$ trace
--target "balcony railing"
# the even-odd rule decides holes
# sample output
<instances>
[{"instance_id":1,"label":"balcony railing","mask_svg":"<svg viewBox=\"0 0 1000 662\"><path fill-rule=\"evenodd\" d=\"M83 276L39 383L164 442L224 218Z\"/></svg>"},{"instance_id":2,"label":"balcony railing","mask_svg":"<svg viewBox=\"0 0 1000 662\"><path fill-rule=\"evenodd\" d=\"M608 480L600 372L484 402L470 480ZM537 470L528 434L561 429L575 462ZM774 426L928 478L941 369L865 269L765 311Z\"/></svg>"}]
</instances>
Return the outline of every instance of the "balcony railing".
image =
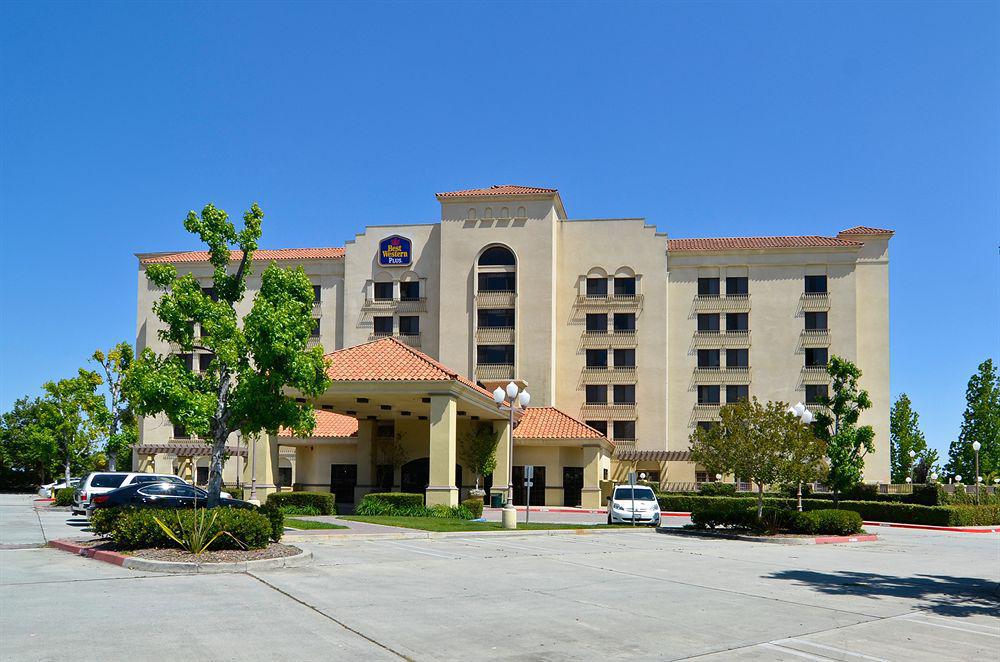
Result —
<instances>
[{"instance_id":1,"label":"balcony railing","mask_svg":"<svg viewBox=\"0 0 1000 662\"><path fill-rule=\"evenodd\" d=\"M510 380L514 379L515 373L513 364L478 364L475 371L476 379L481 381L488 380Z\"/></svg>"},{"instance_id":2,"label":"balcony railing","mask_svg":"<svg viewBox=\"0 0 1000 662\"><path fill-rule=\"evenodd\" d=\"M750 310L750 298L749 294L734 294L730 295L699 295L694 298L694 307L696 311L725 311L729 312Z\"/></svg>"},{"instance_id":3,"label":"balcony railing","mask_svg":"<svg viewBox=\"0 0 1000 662\"><path fill-rule=\"evenodd\" d=\"M805 343L816 344L830 344L830 333L829 329L804 329L801 334L802 341Z\"/></svg>"},{"instance_id":4,"label":"balcony railing","mask_svg":"<svg viewBox=\"0 0 1000 662\"><path fill-rule=\"evenodd\" d=\"M817 366L804 366L802 370L802 375L803 381L807 381L813 383L827 383L831 379L826 365L819 365Z\"/></svg>"},{"instance_id":5,"label":"balcony railing","mask_svg":"<svg viewBox=\"0 0 1000 662\"><path fill-rule=\"evenodd\" d=\"M700 330L695 332L694 341L697 346L705 346L746 347L750 345L750 336L748 330L728 331L704 331Z\"/></svg>"},{"instance_id":6,"label":"balcony railing","mask_svg":"<svg viewBox=\"0 0 1000 662\"><path fill-rule=\"evenodd\" d=\"M802 309L807 311L820 310L828 310L830 306L829 301L829 293L823 292L821 293L803 293L801 297L801 303Z\"/></svg>"},{"instance_id":7,"label":"balcony railing","mask_svg":"<svg viewBox=\"0 0 1000 662\"><path fill-rule=\"evenodd\" d=\"M478 308L509 308L514 307L516 300L516 292L510 291L485 291L481 290L476 293L476 304Z\"/></svg>"},{"instance_id":8,"label":"balcony railing","mask_svg":"<svg viewBox=\"0 0 1000 662\"><path fill-rule=\"evenodd\" d=\"M594 331L588 330L583 333L582 340L584 348L602 348L606 347L619 348L636 347L636 330L614 330Z\"/></svg>"},{"instance_id":9,"label":"balcony railing","mask_svg":"<svg viewBox=\"0 0 1000 662\"><path fill-rule=\"evenodd\" d=\"M476 339L478 343L487 344L513 344L515 337L515 331L513 327L478 327L476 335Z\"/></svg>"},{"instance_id":10,"label":"balcony railing","mask_svg":"<svg viewBox=\"0 0 1000 662\"><path fill-rule=\"evenodd\" d=\"M616 438L612 440L617 450L618 449L631 449L636 448L638 439L634 438Z\"/></svg>"},{"instance_id":11,"label":"balcony railing","mask_svg":"<svg viewBox=\"0 0 1000 662\"><path fill-rule=\"evenodd\" d=\"M643 294L627 295L621 295L610 294L603 296L593 296L581 295L576 298L576 306L582 308L601 309L612 308L637 309L642 307L643 299Z\"/></svg>"},{"instance_id":12,"label":"balcony railing","mask_svg":"<svg viewBox=\"0 0 1000 662\"><path fill-rule=\"evenodd\" d=\"M388 333L374 332L369 335L369 341L377 340L390 337L394 338L412 347L421 347L421 341L420 334Z\"/></svg>"},{"instance_id":13,"label":"balcony railing","mask_svg":"<svg viewBox=\"0 0 1000 662\"><path fill-rule=\"evenodd\" d=\"M427 312L427 301L424 297L416 299L400 299L396 298L388 299L374 299L368 298L363 305L363 310L370 311L386 311L395 310L402 313L413 312Z\"/></svg>"},{"instance_id":14,"label":"balcony railing","mask_svg":"<svg viewBox=\"0 0 1000 662\"><path fill-rule=\"evenodd\" d=\"M633 366L610 366L606 367L585 367L583 371L583 379L584 383L607 384L627 384L636 382L636 368Z\"/></svg>"},{"instance_id":15,"label":"balcony railing","mask_svg":"<svg viewBox=\"0 0 1000 662\"><path fill-rule=\"evenodd\" d=\"M595 417L612 420L634 420L636 417L636 403L595 402L593 403L584 403L582 410L583 414L591 417Z\"/></svg>"},{"instance_id":16,"label":"balcony railing","mask_svg":"<svg viewBox=\"0 0 1000 662\"><path fill-rule=\"evenodd\" d=\"M750 383L750 371L749 367L732 366L730 367L708 367L703 366L694 368L694 379L700 383L706 383L711 384L718 383L741 384Z\"/></svg>"}]
</instances>

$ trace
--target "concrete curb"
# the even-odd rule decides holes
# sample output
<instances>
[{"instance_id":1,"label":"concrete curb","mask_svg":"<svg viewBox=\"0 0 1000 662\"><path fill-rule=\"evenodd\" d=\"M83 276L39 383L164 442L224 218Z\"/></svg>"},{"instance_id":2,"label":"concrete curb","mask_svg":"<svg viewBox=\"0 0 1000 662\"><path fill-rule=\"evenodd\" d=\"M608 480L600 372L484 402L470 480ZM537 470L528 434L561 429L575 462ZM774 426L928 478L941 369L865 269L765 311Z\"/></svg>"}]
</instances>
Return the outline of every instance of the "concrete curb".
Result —
<instances>
[{"instance_id":1,"label":"concrete curb","mask_svg":"<svg viewBox=\"0 0 1000 662\"><path fill-rule=\"evenodd\" d=\"M288 567L300 567L309 564L312 560L312 552L304 551L292 556L231 563L195 563L162 561L128 556L115 552L87 548L66 540L53 540L48 543L51 547L96 560L127 568L131 570L178 574L210 574L246 572L250 570L264 570Z\"/></svg>"},{"instance_id":2,"label":"concrete curb","mask_svg":"<svg viewBox=\"0 0 1000 662\"><path fill-rule=\"evenodd\" d=\"M811 538L781 538L765 536L757 536L718 532L670 528L658 528L657 533L668 535L720 539L788 545L805 545L838 544L870 542L878 542L878 536L874 534L860 534L853 536L823 536Z\"/></svg>"},{"instance_id":3,"label":"concrete curb","mask_svg":"<svg viewBox=\"0 0 1000 662\"><path fill-rule=\"evenodd\" d=\"M282 542L329 542L337 540L349 541L419 539L426 539L480 537L484 538L497 537L546 536L569 534L578 535L592 535L634 533L644 531L651 534L651 527L643 526L623 526L619 528L609 528L589 529L585 527L573 528L530 530L466 531L437 532L413 530L407 530L396 533L348 534L315 534L307 536L284 535Z\"/></svg>"},{"instance_id":4,"label":"concrete curb","mask_svg":"<svg viewBox=\"0 0 1000 662\"><path fill-rule=\"evenodd\" d=\"M901 528L964 533L1000 533L1000 526L974 527L946 527L942 526L899 523L872 521L863 521L863 525L896 528ZM689 517L691 512L672 512L662 511L660 516L667 517Z\"/></svg>"}]
</instances>

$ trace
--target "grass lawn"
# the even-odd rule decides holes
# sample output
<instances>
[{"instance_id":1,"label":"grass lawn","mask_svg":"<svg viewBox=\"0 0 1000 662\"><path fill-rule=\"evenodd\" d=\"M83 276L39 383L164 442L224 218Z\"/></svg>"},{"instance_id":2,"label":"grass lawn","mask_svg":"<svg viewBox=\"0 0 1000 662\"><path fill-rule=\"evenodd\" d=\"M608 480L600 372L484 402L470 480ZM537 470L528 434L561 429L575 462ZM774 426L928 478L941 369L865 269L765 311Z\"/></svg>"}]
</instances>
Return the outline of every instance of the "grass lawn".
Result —
<instances>
[{"instance_id":1,"label":"grass lawn","mask_svg":"<svg viewBox=\"0 0 1000 662\"><path fill-rule=\"evenodd\" d=\"M286 517L283 524L287 527L298 529L346 529L346 526L319 521L306 520Z\"/></svg>"},{"instance_id":2,"label":"grass lawn","mask_svg":"<svg viewBox=\"0 0 1000 662\"><path fill-rule=\"evenodd\" d=\"M452 518L422 517L370 516L345 516L340 519L357 521L383 525L439 532L460 531L481 531L504 530L500 521L477 522ZM540 523L532 522L526 525L520 520L516 526L520 530L590 529L599 528L611 528L606 524L591 525L568 523Z\"/></svg>"}]
</instances>

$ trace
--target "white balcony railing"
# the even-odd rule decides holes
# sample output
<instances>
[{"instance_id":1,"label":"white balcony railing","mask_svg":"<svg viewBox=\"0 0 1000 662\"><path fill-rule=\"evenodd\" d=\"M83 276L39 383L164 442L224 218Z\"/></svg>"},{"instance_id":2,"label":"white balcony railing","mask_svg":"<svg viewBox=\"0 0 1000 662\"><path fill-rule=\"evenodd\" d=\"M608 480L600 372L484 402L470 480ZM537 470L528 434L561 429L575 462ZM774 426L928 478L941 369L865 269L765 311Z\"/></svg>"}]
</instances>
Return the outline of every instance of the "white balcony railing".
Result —
<instances>
[{"instance_id":1,"label":"white balcony railing","mask_svg":"<svg viewBox=\"0 0 1000 662\"><path fill-rule=\"evenodd\" d=\"M695 297L694 302L694 307L696 311L725 311L729 312L744 311L749 311L750 307L750 298L749 294L733 294L731 295L720 295L714 296L700 295Z\"/></svg>"},{"instance_id":2,"label":"white balcony railing","mask_svg":"<svg viewBox=\"0 0 1000 662\"><path fill-rule=\"evenodd\" d=\"M600 309L614 308L631 309L641 308L643 301L643 294L625 295L619 295L612 294L603 296L593 296L581 295L576 298L576 306L581 308Z\"/></svg>"},{"instance_id":3,"label":"white balcony railing","mask_svg":"<svg viewBox=\"0 0 1000 662\"><path fill-rule=\"evenodd\" d=\"M802 309L807 311L816 310L826 310L830 308L829 297L829 293L823 292L821 293L803 293L801 297L801 303Z\"/></svg>"},{"instance_id":4,"label":"white balcony railing","mask_svg":"<svg viewBox=\"0 0 1000 662\"><path fill-rule=\"evenodd\" d=\"M635 383L637 379L636 367L632 366L610 366L606 367L585 367L582 375L584 383L603 384L624 384Z\"/></svg>"},{"instance_id":5,"label":"white balcony railing","mask_svg":"<svg viewBox=\"0 0 1000 662\"><path fill-rule=\"evenodd\" d=\"M498 380L514 380L515 372L513 364L478 364L475 369L476 379L481 381Z\"/></svg>"},{"instance_id":6,"label":"white balcony railing","mask_svg":"<svg viewBox=\"0 0 1000 662\"><path fill-rule=\"evenodd\" d=\"M400 299L396 298L388 299L366 299L363 305L363 310L368 311L390 311L394 310L401 313L416 312L427 312L427 299L422 297L417 299Z\"/></svg>"},{"instance_id":7,"label":"white balcony railing","mask_svg":"<svg viewBox=\"0 0 1000 662\"><path fill-rule=\"evenodd\" d=\"M369 341L377 340L390 337L394 338L412 347L421 348L421 339L420 334L388 333L374 332L369 335Z\"/></svg>"},{"instance_id":8,"label":"white balcony railing","mask_svg":"<svg viewBox=\"0 0 1000 662\"><path fill-rule=\"evenodd\" d=\"M615 348L622 348L635 347L637 343L636 330L616 330L594 331L588 330L583 332L582 341L584 348L600 348L604 347Z\"/></svg>"},{"instance_id":9,"label":"white balcony railing","mask_svg":"<svg viewBox=\"0 0 1000 662\"><path fill-rule=\"evenodd\" d=\"M475 296L477 308L509 308L514 307L516 300L516 293L512 291L479 291Z\"/></svg>"},{"instance_id":10,"label":"white balcony railing","mask_svg":"<svg viewBox=\"0 0 1000 662\"><path fill-rule=\"evenodd\" d=\"M476 339L478 343L487 344L513 344L515 337L515 331L513 327L478 327L476 334Z\"/></svg>"}]
</instances>

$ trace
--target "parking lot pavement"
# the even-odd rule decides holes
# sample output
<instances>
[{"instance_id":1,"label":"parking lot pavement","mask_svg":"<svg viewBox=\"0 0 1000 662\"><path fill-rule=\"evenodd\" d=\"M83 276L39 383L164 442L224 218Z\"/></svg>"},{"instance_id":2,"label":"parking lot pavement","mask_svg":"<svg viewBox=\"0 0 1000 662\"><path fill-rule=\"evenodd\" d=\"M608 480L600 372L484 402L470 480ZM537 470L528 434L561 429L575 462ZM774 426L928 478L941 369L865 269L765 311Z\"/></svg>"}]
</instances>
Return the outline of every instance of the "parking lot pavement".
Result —
<instances>
[{"instance_id":1,"label":"parking lot pavement","mask_svg":"<svg viewBox=\"0 0 1000 662\"><path fill-rule=\"evenodd\" d=\"M36 495L20 494L0 494L0 548L43 546L48 540L59 539L86 538L92 537L87 527L87 518L80 516L73 516L68 510L51 508L48 503L35 502Z\"/></svg>"}]
</instances>

